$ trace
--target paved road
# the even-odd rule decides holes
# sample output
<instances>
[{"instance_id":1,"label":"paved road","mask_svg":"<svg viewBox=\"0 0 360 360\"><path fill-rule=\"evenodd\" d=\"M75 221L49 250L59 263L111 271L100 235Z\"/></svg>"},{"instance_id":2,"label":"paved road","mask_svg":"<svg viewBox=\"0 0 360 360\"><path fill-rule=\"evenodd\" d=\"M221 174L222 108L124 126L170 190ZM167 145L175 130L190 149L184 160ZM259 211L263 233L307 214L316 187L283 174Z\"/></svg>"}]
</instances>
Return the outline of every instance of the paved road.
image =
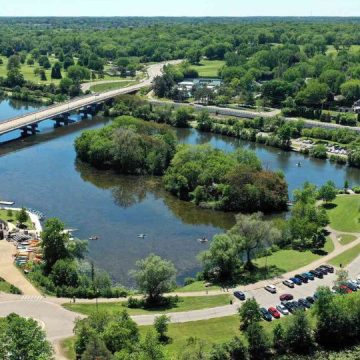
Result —
<instances>
[{"instance_id":1,"label":"paved road","mask_svg":"<svg viewBox=\"0 0 360 360\"><path fill-rule=\"evenodd\" d=\"M91 104L107 100L119 95L132 92L140 89L143 87L149 86L155 77L161 74L163 67L168 63L176 64L181 61L170 61L151 65L147 69L148 77L136 85L132 85L124 88L109 91L98 94L93 94L73 99L65 103L57 104L35 112L19 117L5 121L0 123L0 135L23 127L29 125L35 124L40 121L52 118L61 114L75 110Z\"/></svg>"}]
</instances>

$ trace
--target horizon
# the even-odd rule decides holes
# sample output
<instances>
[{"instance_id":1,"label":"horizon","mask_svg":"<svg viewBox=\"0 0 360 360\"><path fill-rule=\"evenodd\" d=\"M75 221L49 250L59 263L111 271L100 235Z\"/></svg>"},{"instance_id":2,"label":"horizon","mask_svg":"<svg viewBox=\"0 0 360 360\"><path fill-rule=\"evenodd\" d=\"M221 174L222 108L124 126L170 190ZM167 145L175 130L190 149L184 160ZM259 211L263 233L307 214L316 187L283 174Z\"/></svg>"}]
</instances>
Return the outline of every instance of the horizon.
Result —
<instances>
[{"instance_id":1,"label":"horizon","mask_svg":"<svg viewBox=\"0 0 360 360\"><path fill-rule=\"evenodd\" d=\"M274 0L270 2L266 0L254 0L250 3L240 0L199 0L195 2L188 0L184 0L180 3L171 3L166 0L155 0L150 3L145 0L135 0L129 2L114 0L79 0L75 1L69 0L54 0L44 5L44 0L34 0L30 3L26 0L14 0L9 4L5 5L0 12L0 17L232 17L236 18L261 17L360 17L360 7L357 0L306 0L290 3L286 0Z\"/></svg>"}]
</instances>

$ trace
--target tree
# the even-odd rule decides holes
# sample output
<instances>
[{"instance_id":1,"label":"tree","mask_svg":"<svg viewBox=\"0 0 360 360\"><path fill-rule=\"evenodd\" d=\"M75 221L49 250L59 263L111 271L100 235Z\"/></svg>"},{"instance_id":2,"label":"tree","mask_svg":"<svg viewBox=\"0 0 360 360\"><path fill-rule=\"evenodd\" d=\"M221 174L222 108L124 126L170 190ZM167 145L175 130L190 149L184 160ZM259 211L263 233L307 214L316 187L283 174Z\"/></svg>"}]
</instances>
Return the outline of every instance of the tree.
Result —
<instances>
[{"instance_id":1,"label":"tree","mask_svg":"<svg viewBox=\"0 0 360 360\"><path fill-rule=\"evenodd\" d=\"M72 80L68 78L64 78L60 81L59 88L60 86L60 91L64 94L69 94L70 90L70 89L73 85L74 84Z\"/></svg>"},{"instance_id":2,"label":"tree","mask_svg":"<svg viewBox=\"0 0 360 360\"><path fill-rule=\"evenodd\" d=\"M92 335L89 339L84 352L81 357L81 360L111 360L112 356L111 352L107 349L105 344L103 340L97 335Z\"/></svg>"},{"instance_id":3,"label":"tree","mask_svg":"<svg viewBox=\"0 0 360 360\"><path fill-rule=\"evenodd\" d=\"M40 79L42 81L47 81L47 79L45 71L42 69L39 71Z\"/></svg>"},{"instance_id":4,"label":"tree","mask_svg":"<svg viewBox=\"0 0 360 360\"><path fill-rule=\"evenodd\" d=\"M337 190L335 185L333 181L328 181L327 183L320 187L319 191L318 192L318 197L320 198L327 203L335 199L337 194Z\"/></svg>"},{"instance_id":5,"label":"tree","mask_svg":"<svg viewBox=\"0 0 360 360\"><path fill-rule=\"evenodd\" d=\"M44 270L48 275L56 262L61 259L65 259L69 257L69 252L67 248L67 244L69 240L69 235L64 232L64 224L59 220L55 218L51 218L46 221L44 229L42 233L42 240L41 244L43 249L43 256L45 264Z\"/></svg>"},{"instance_id":6,"label":"tree","mask_svg":"<svg viewBox=\"0 0 360 360\"><path fill-rule=\"evenodd\" d=\"M149 359L154 360L165 360L165 356L156 336L152 331L148 331L145 337L140 346L140 353L139 360L145 360Z\"/></svg>"},{"instance_id":7,"label":"tree","mask_svg":"<svg viewBox=\"0 0 360 360\"><path fill-rule=\"evenodd\" d=\"M21 210L16 214L16 218L19 223L20 227L23 227L26 222L28 221L29 217L29 216L25 208L21 208Z\"/></svg>"},{"instance_id":8,"label":"tree","mask_svg":"<svg viewBox=\"0 0 360 360\"><path fill-rule=\"evenodd\" d=\"M240 247L246 254L246 268L253 268L252 258L255 251L259 251L265 247L270 245L281 236L279 231L273 227L271 223L263 220L263 215L260 213L256 213L251 215L238 214L236 217L236 223L233 228L229 232L229 236L237 239Z\"/></svg>"},{"instance_id":9,"label":"tree","mask_svg":"<svg viewBox=\"0 0 360 360\"><path fill-rule=\"evenodd\" d=\"M4 326L0 327L0 351L1 358L9 360L47 360L52 358L53 352L51 346L47 340L45 333L40 327L34 319L26 319L16 314L12 313L6 317Z\"/></svg>"},{"instance_id":10,"label":"tree","mask_svg":"<svg viewBox=\"0 0 360 360\"><path fill-rule=\"evenodd\" d=\"M67 68L67 76L76 83L78 83L82 80L86 79L90 79L90 71L86 68L82 66L76 65L72 65Z\"/></svg>"},{"instance_id":11,"label":"tree","mask_svg":"<svg viewBox=\"0 0 360 360\"><path fill-rule=\"evenodd\" d=\"M285 334L285 342L288 349L292 352L300 354L307 354L311 352L314 346L314 340L313 331L310 326L306 313L303 311L299 310L295 312L290 323L286 329Z\"/></svg>"},{"instance_id":12,"label":"tree","mask_svg":"<svg viewBox=\"0 0 360 360\"><path fill-rule=\"evenodd\" d=\"M66 71L69 67L74 65L74 61L72 57L70 56L66 56L64 60L63 66Z\"/></svg>"},{"instance_id":13,"label":"tree","mask_svg":"<svg viewBox=\"0 0 360 360\"><path fill-rule=\"evenodd\" d=\"M348 102L352 102L357 100L360 99L360 79L353 79L347 81L341 85L341 94L345 97Z\"/></svg>"},{"instance_id":14,"label":"tree","mask_svg":"<svg viewBox=\"0 0 360 360\"><path fill-rule=\"evenodd\" d=\"M59 62L57 62L53 65L51 73L51 78L54 79L62 79L61 68L61 66Z\"/></svg>"},{"instance_id":15,"label":"tree","mask_svg":"<svg viewBox=\"0 0 360 360\"><path fill-rule=\"evenodd\" d=\"M77 287L79 284L79 277L77 268L77 264L72 260L68 259L58 259L54 265L51 272L51 278L55 286L60 286Z\"/></svg>"},{"instance_id":16,"label":"tree","mask_svg":"<svg viewBox=\"0 0 360 360\"><path fill-rule=\"evenodd\" d=\"M349 280L349 274L347 270L343 269L340 269L336 271L336 279L334 282L335 287L339 289L341 285L342 285L346 284Z\"/></svg>"},{"instance_id":17,"label":"tree","mask_svg":"<svg viewBox=\"0 0 360 360\"><path fill-rule=\"evenodd\" d=\"M168 338L166 334L168 330L168 325L170 321L170 317L164 314L155 318L154 325L154 327L157 333L158 333L159 339L161 341L167 340Z\"/></svg>"},{"instance_id":18,"label":"tree","mask_svg":"<svg viewBox=\"0 0 360 360\"><path fill-rule=\"evenodd\" d=\"M150 254L147 258L137 261L136 264L137 269L130 272L136 281L140 291L147 296L147 301L151 304L157 304L160 300L163 293L171 291L175 286L175 280L176 270L172 262L164 260L160 257L153 254Z\"/></svg>"},{"instance_id":19,"label":"tree","mask_svg":"<svg viewBox=\"0 0 360 360\"><path fill-rule=\"evenodd\" d=\"M317 80L309 80L305 88L298 93L296 97L296 102L302 105L311 106L321 106L326 99L329 92L329 87L325 84L321 83Z\"/></svg>"},{"instance_id":20,"label":"tree","mask_svg":"<svg viewBox=\"0 0 360 360\"><path fill-rule=\"evenodd\" d=\"M11 68L7 73L6 83L9 87L13 88L17 86L23 86L25 82L23 74L22 74L18 68Z\"/></svg>"},{"instance_id":21,"label":"tree","mask_svg":"<svg viewBox=\"0 0 360 360\"><path fill-rule=\"evenodd\" d=\"M255 299L254 298L250 298L245 301L239 309L240 320L241 324L240 327L242 330L246 330L250 325L261 320L261 317L259 305Z\"/></svg>"},{"instance_id":22,"label":"tree","mask_svg":"<svg viewBox=\"0 0 360 360\"><path fill-rule=\"evenodd\" d=\"M187 54L187 58L191 64L199 64L201 59L202 54L200 49L196 48L192 48L188 50Z\"/></svg>"},{"instance_id":23,"label":"tree","mask_svg":"<svg viewBox=\"0 0 360 360\"><path fill-rule=\"evenodd\" d=\"M291 145L292 129L290 125L288 124L284 124L278 129L277 134L277 135L281 141L281 148L286 150L290 149Z\"/></svg>"},{"instance_id":24,"label":"tree","mask_svg":"<svg viewBox=\"0 0 360 360\"><path fill-rule=\"evenodd\" d=\"M252 360L261 360L269 358L270 352L270 341L262 326L258 322L254 322L248 327L246 331L246 335L248 342L248 347L250 358Z\"/></svg>"},{"instance_id":25,"label":"tree","mask_svg":"<svg viewBox=\"0 0 360 360\"><path fill-rule=\"evenodd\" d=\"M182 350L178 357L178 360L209 360L208 353L207 355L206 343L202 340L195 337L191 337L186 340L186 345Z\"/></svg>"},{"instance_id":26,"label":"tree","mask_svg":"<svg viewBox=\"0 0 360 360\"><path fill-rule=\"evenodd\" d=\"M13 55L8 58L7 69L9 71L16 69L20 69L21 64L20 61L20 57L17 55Z\"/></svg>"},{"instance_id":27,"label":"tree","mask_svg":"<svg viewBox=\"0 0 360 360\"><path fill-rule=\"evenodd\" d=\"M281 323L277 323L274 328L273 331L273 347L279 355L283 354L286 352L286 348L285 331Z\"/></svg>"},{"instance_id":28,"label":"tree","mask_svg":"<svg viewBox=\"0 0 360 360\"><path fill-rule=\"evenodd\" d=\"M184 128L189 126L188 122L191 118L192 117L191 112L188 107L183 106L183 107L178 108L175 113L174 118L172 122L173 126L177 127Z\"/></svg>"}]
</instances>

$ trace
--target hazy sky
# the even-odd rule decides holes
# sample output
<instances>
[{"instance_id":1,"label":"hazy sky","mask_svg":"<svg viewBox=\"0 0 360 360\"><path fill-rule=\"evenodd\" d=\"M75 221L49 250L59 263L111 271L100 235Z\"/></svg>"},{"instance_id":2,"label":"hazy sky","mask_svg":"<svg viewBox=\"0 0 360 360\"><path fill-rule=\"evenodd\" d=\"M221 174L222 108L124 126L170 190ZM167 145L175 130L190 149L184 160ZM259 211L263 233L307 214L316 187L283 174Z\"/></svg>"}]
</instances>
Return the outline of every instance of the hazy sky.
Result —
<instances>
[{"instance_id":1,"label":"hazy sky","mask_svg":"<svg viewBox=\"0 0 360 360\"><path fill-rule=\"evenodd\" d=\"M360 16L360 0L0 0L0 16L288 16Z\"/></svg>"}]
</instances>

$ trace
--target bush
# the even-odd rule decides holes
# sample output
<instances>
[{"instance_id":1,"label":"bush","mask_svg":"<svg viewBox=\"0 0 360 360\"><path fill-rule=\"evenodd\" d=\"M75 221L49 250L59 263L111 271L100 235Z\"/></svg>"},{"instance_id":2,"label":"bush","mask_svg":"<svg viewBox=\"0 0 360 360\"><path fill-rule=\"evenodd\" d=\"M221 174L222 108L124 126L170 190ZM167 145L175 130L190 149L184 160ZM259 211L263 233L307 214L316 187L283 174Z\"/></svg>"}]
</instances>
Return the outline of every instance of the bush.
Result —
<instances>
[{"instance_id":1,"label":"bush","mask_svg":"<svg viewBox=\"0 0 360 360\"><path fill-rule=\"evenodd\" d=\"M191 284L195 282L196 281L195 279L191 277L186 277L188 278L185 278L184 282L184 286L190 285Z\"/></svg>"}]
</instances>

